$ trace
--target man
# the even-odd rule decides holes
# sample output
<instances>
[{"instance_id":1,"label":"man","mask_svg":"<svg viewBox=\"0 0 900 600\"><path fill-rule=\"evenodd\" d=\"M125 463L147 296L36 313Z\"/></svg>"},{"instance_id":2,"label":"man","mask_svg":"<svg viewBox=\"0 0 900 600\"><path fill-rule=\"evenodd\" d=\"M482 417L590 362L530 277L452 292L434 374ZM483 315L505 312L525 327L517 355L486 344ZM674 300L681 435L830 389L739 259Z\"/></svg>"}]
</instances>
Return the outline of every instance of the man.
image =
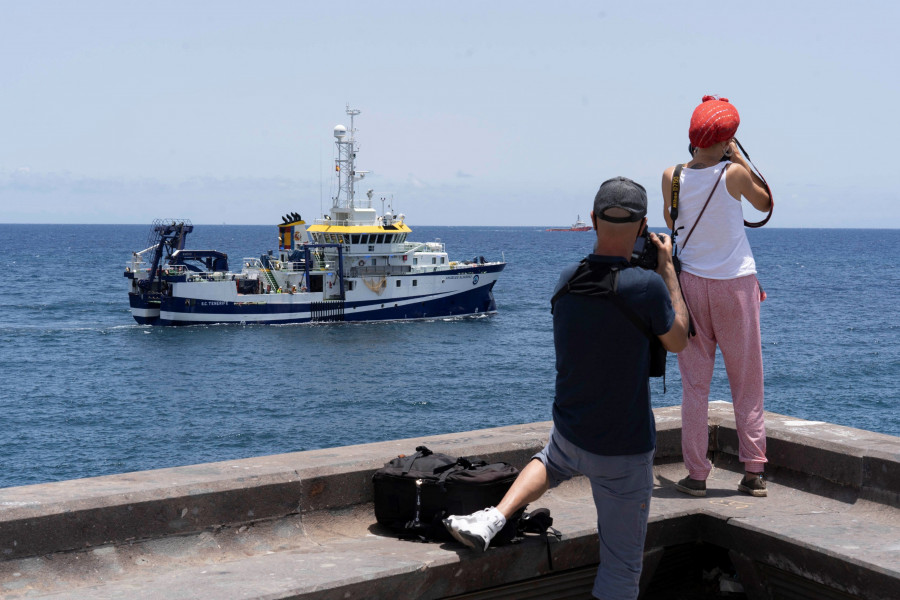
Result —
<instances>
[{"instance_id":1,"label":"man","mask_svg":"<svg viewBox=\"0 0 900 600\"><path fill-rule=\"evenodd\" d=\"M596 598L614 600L637 597L653 478L652 467L655 448L655 425L650 403L649 378L650 341L617 304L597 295L566 293L558 297L553 313L557 376L552 428L548 445L529 462L498 506L465 516L449 516L443 523L458 541L478 551L484 551L512 514L556 486L579 473L590 480L597 512L600 544L600 564L592 593ZM628 266L636 239L646 227L647 196L644 188L630 179L619 177L603 182L595 198L591 219L597 236L594 251L585 262L598 273L618 272L613 290L668 351L679 352L687 343L688 317L672 261L672 242L664 236L649 234L659 253L656 272ZM563 271L556 289L562 290L579 268L577 264Z\"/></svg>"}]
</instances>

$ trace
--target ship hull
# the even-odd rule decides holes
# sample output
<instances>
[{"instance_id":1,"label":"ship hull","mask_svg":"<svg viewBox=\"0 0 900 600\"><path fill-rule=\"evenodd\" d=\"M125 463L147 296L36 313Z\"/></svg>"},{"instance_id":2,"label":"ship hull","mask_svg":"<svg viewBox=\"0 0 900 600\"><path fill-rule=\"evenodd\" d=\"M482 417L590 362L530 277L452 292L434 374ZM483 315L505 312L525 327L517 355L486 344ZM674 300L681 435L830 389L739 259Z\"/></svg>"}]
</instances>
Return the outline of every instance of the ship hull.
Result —
<instances>
[{"instance_id":1,"label":"ship hull","mask_svg":"<svg viewBox=\"0 0 900 600\"><path fill-rule=\"evenodd\" d=\"M175 284L172 295L162 297L155 315L149 302L132 294L132 312L137 323L161 326L228 324L278 324L387 321L442 318L493 314L497 311L492 289L505 264L498 263L467 269L448 270L387 277L381 295L357 283L356 290L346 292L344 299L325 299L322 293L266 294L238 295L232 285L198 284Z\"/></svg>"},{"instance_id":2,"label":"ship hull","mask_svg":"<svg viewBox=\"0 0 900 600\"><path fill-rule=\"evenodd\" d=\"M153 325L158 324L160 313L160 307L161 303L158 295L142 294L131 292L129 295L129 303L133 317L139 324L146 325Z\"/></svg>"}]
</instances>

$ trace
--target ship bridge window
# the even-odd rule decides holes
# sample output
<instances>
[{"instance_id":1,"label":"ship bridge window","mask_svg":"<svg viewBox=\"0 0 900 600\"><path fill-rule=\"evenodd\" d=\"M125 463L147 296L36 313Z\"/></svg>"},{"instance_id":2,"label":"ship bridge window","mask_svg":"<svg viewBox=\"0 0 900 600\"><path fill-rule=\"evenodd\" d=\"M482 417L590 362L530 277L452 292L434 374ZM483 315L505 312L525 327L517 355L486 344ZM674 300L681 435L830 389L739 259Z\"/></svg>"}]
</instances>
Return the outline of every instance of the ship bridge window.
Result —
<instances>
[{"instance_id":1,"label":"ship bridge window","mask_svg":"<svg viewBox=\"0 0 900 600\"><path fill-rule=\"evenodd\" d=\"M381 244L385 242L385 235L383 234L378 234L377 237L377 243Z\"/></svg>"},{"instance_id":2,"label":"ship bridge window","mask_svg":"<svg viewBox=\"0 0 900 600\"><path fill-rule=\"evenodd\" d=\"M364 244L368 244L370 243L368 235L361 235L361 241L360 243Z\"/></svg>"},{"instance_id":3,"label":"ship bridge window","mask_svg":"<svg viewBox=\"0 0 900 600\"><path fill-rule=\"evenodd\" d=\"M350 238L352 244L359 244L360 242L360 235L358 234L351 234Z\"/></svg>"}]
</instances>

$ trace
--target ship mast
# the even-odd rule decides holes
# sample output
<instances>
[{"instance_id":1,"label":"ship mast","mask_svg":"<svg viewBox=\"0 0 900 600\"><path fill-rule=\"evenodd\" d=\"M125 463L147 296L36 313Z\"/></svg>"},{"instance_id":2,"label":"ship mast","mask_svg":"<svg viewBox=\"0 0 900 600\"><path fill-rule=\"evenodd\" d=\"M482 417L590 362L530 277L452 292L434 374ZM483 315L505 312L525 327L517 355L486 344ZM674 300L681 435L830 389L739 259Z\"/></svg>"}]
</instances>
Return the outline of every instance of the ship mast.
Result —
<instances>
[{"instance_id":1,"label":"ship mast","mask_svg":"<svg viewBox=\"0 0 900 600\"><path fill-rule=\"evenodd\" d=\"M355 183L363 179L369 171L355 171L355 161L357 149L355 137L356 132L354 119L361 111L357 109L351 109L348 104L345 111L350 117L350 126L349 131L342 125L337 125L334 130L338 155L335 161L335 167L339 180L337 195L333 199L333 209L342 208L354 210Z\"/></svg>"}]
</instances>

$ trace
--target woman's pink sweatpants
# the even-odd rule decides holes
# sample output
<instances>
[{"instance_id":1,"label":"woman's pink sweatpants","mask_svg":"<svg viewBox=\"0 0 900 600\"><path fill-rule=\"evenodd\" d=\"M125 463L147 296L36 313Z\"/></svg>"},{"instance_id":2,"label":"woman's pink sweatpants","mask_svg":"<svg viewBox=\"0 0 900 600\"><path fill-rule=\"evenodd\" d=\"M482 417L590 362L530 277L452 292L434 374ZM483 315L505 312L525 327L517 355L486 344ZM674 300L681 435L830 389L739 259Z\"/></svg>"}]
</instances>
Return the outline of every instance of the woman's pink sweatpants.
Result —
<instances>
[{"instance_id":1,"label":"woman's pink sweatpants","mask_svg":"<svg viewBox=\"0 0 900 600\"><path fill-rule=\"evenodd\" d=\"M706 480L713 466L707 458L708 444L708 400L717 344L721 350L731 391L739 442L739 460L744 463L746 471L759 472L764 471L766 443L764 419L764 390L759 313L761 293L755 275L726 280L713 280L682 272L680 276L681 286L696 332L678 358L683 388L682 413L682 448L684 461L692 480Z\"/></svg>"}]
</instances>

